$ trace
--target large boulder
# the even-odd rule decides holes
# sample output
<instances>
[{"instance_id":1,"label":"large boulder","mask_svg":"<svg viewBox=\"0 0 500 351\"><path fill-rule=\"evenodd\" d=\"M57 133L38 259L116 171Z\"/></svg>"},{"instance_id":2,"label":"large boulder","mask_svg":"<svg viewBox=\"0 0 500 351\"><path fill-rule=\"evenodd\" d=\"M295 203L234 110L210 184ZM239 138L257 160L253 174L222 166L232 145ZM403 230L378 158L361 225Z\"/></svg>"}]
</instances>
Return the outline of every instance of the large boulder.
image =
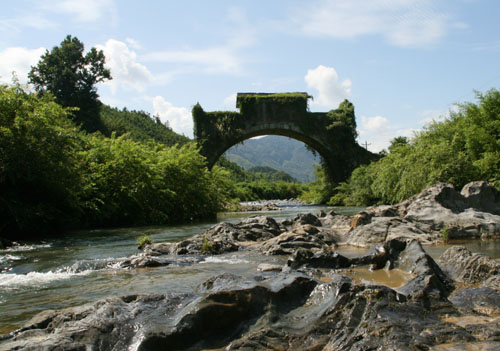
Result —
<instances>
[{"instance_id":1,"label":"large boulder","mask_svg":"<svg viewBox=\"0 0 500 351\"><path fill-rule=\"evenodd\" d=\"M292 229L264 242L253 245L247 248L259 251L267 255L290 255L300 249L322 249L323 247L334 246L338 239L334 232L326 228L317 227L310 224L300 225L296 224Z\"/></svg>"},{"instance_id":2,"label":"large boulder","mask_svg":"<svg viewBox=\"0 0 500 351\"><path fill-rule=\"evenodd\" d=\"M440 262L455 280L463 283L480 285L486 287L491 287L500 290L500 259L494 259L484 255L472 252L463 246L452 246L443 253L440 258Z\"/></svg>"},{"instance_id":3,"label":"large boulder","mask_svg":"<svg viewBox=\"0 0 500 351\"><path fill-rule=\"evenodd\" d=\"M345 237L346 243L354 246L369 247L375 243L402 237L414 238L425 244L430 244L445 239L500 237L500 192L485 182L473 182L465 186L459 194L451 184L440 183L430 187L418 194L396 205L370 207L353 217L349 230Z\"/></svg>"},{"instance_id":4,"label":"large boulder","mask_svg":"<svg viewBox=\"0 0 500 351\"><path fill-rule=\"evenodd\" d=\"M500 191L497 189L491 186L485 181L476 181L465 185L460 192L462 196L467 200L468 206L477 210L484 212L500 215Z\"/></svg>"},{"instance_id":5,"label":"large boulder","mask_svg":"<svg viewBox=\"0 0 500 351\"><path fill-rule=\"evenodd\" d=\"M327 248L316 252L303 249L295 252L288 261L288 266L295 269L302 267L315 268L328 268L332 269L345 268L356 266L369 266L373 269L399 269L409 273L415 277L397 290L402 294L412 298L421 298L431 296L442 298L447 297L454 288L454 284L431 257L426 253L419 241L408 238L398 238L373 246L364 256L349 258Z\"/></svg>"},{"instance_id":6,"label":"large boulder","mask_svg":"<svg viewBox=\"0 0 500 351\"><path fill-rule=\"evenodd\" d=\"M268 319L274 316L286 313L304 304L318 282L295 273L259 283L246 281L230 276L222 276L219 283L216 278L203 286L204 294L157 295L139 296L135 295L119 298L110 298L85 305L57 311L46 311L37 315L16 332L4 337L0 344L0 350L149 350L165 350L210 349L222 346L246 333L258 318Z\"/></svg>"},{"instance_id":7,"label":"large boulder","mask_svg":"<svg viewBox=\"0 0 500 351\"><path fill-rule=\"evenodd\" d=\"M120 298L109 298L82 306L40 313L15 332L0 338L0 351L25 350L198 350L202 349L221 350L342 350L349 351L372 350L450 350L450 344L460 349L492 349L499 344L499 317L482 315L485 305L494 306L499 301L494 289L483 290L481 298L474 302L462 302L470 296L457 294L447 297L453 286L448 278L425 252L417 240L399 238L374 246L367 254L357 258L341 257L331 251L322 256L311 250L297 250L295 257L300 257L313 268L302 273L291 270L279 273L267 272L244 278L228 273L210 278L189 294L132 295ZM370 264L388 269L401 269L412 273L414 277L401 288L394 289L378 284L355 284L353 279L341 274L342 270L330 269L347 264ZM467 311L456 307L453 303L469 304L475 315L465 315ZM329 279L315 279L313 272L319 269L328 274Z\"/></svg>"}]
</instances>

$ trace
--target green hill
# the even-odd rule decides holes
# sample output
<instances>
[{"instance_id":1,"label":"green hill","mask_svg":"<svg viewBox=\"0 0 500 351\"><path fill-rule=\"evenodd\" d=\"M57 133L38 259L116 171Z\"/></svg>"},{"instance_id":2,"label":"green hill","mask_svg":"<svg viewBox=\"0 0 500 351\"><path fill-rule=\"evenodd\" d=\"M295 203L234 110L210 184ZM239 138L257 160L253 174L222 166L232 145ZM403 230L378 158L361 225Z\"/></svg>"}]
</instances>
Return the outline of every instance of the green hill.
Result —
<instances>
[{"instance_id":1,"label":"green hill","mask_svg":"<svg viewBox=\"0 0 500 351\"><path fill-rule=\"evenodd\" d=\"M170 146L177 144L181 145L187 142L190 138L175 133L172 129L165 125L156 117L151 117L149 113L141 111L130 111L125 108L121 110L104 105L101 105L101 119L108 136L113 132L118 136L126 133L130 133L130 135L135 141L146 142L151 139L163 144Z\"/></svg>"},{"instance_id":2,"label":"green hill","mask_svg":"<svg viewBox=\"0 0 500 351\"><path fill-rule=\"evenodd\" d=\"M305 144L297 140L285 137L271 135L256 139L250 139L241 144L234 146L223 155L229 160L236 163L245 169L249 169L259 166L263 166L286 172L294 178L301 182L307 183L315 180L314 173L314 165L320 163L320 157L315 155L306 148Z\"/></svg>"}]
</instances>

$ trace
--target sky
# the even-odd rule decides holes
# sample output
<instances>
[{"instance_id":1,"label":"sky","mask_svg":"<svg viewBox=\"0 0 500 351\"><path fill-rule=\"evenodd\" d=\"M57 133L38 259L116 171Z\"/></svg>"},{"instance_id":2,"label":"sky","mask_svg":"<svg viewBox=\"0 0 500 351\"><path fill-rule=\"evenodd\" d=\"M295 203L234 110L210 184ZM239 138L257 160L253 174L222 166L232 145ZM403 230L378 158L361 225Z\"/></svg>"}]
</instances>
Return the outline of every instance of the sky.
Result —
<instances>
[{"instance_id":1,"label":"sky","mask_svg":"<svg viewBox=\"0 0 500 351\"><path fill-rule=\"evenodd\" d=\"M475 102L475 90L484 92L492 88L500 89L500 0L276 0L268 1L200 0L166 1L146 0L3 0L0 16L0 82L12 83L12 71L23 84L31 66L36 65L41 55L59 44L69 34L83 42L87 51L94 47L103 51L113 79L97 85L101 101L114 107L145 111L158 116L176 132L193 137L191 110L198 101L205 111L235 110L236 92L308 92L315 99L309 102L310 111L330 111L346 98L354 104L360 143L377 152L387 147L395 136L411 136L433 120L441 120L461 102Z\"/></svg>"}]
</instances>

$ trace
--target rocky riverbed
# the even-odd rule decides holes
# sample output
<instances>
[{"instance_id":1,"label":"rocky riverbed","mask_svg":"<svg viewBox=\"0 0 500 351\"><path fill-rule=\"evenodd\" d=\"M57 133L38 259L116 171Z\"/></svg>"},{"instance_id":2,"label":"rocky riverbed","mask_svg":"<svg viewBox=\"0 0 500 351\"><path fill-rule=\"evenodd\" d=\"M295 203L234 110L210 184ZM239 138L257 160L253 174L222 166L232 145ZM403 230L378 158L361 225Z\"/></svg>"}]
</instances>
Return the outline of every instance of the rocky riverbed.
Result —
<instances>
[{"instance_id":1,"label":"rocky riverbed","mask_svg":"<svg viewBox=\"0 0 500 351\"><path fill-rule=\"evenodd\" d=\"M298 215L292 219L278 221L268 216L254 216L235 224L223 222L189 239L174 243L157 243L146 246L142 253L121 262L119 268L132 270L150 267L194 264L206 257L244 251L252 252L268 257L287 257L283 265L262 263L253 277L222 273L209 279L189 293L137 295L112 297L81 306L40 313L15 332L0 337L0 350L199 350L203 349L242 350L500 350L500 260L473 253L463 247L451 247L436 262L425 252L425 246L445 239L470 238L497 240L500 233L500 192L483 182L474 182L458 192L449 184L438 184L398 205L368 208L354 216L339 215L334 212ZM393 272L402 277L400 284L383 284L355 277L358 272ZM343 255L341 249L348 246L367 247L366 254L355 256Z\"/></svg>"}]
</instances>

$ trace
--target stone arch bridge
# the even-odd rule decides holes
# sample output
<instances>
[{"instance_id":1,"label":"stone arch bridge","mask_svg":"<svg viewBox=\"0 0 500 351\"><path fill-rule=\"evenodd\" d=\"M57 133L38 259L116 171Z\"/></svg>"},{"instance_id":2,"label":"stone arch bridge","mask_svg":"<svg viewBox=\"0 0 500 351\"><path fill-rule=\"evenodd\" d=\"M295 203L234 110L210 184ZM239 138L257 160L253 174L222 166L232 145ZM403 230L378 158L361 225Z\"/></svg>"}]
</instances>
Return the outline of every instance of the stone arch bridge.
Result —
<instances>
[{"instance_id":1,"label":"stone arch bridge","mask_svg":"<svg viewBox=\"0 0 500 351\"><path fill-rule=\"evenodd\" d=\"M194 135L201 148L200 152L207 160L210 169L229 148L250 138L263 135L281 135L299 140L321 156L330 180L337 182L346 180L357 166L368 163L378 157L360 146L356 141L357 136L354 110L354 106L347 100L341 103L338 109L327 112L312 113L308 111L308 100L310 96L306 93L238 93L237 98L237 105L241 112L205 112L199 104L193 106Z\"/></svg>"}]
</instances>

